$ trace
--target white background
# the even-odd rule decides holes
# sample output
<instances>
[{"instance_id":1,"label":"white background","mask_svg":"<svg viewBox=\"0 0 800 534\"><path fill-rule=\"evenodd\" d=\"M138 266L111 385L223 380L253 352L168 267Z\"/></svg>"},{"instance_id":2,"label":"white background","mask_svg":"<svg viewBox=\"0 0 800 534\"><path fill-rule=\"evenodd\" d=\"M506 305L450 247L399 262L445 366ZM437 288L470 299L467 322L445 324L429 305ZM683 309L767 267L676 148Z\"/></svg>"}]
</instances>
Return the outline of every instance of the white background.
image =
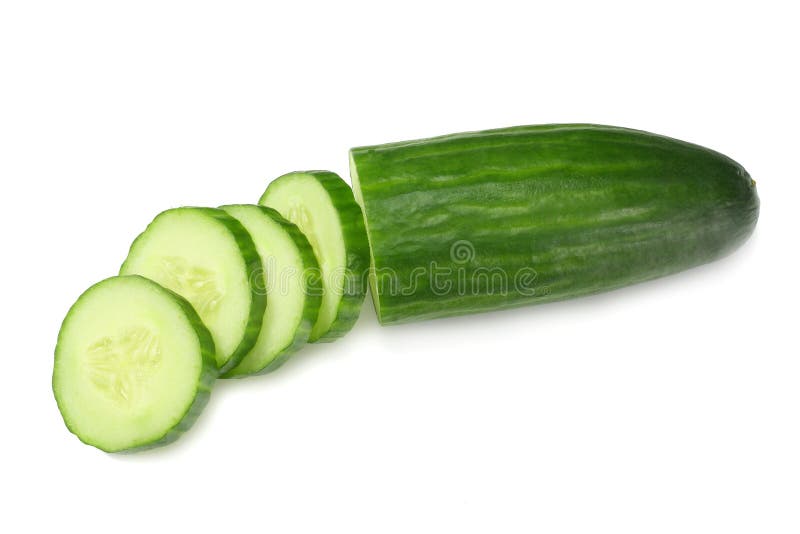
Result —
<instances>
[{"instance_id":1,"label":"white background","mask_svg":"<svg viewBox=\"0 0 800 534\"><path fill-rule=\"evenodd\" d=\"M797 26L786 2L626 2L255 2L43 2L9 0L0 7L0 182L2 186L2 288L3 376L0 391L0 532L431 532L796 533L800 528L800 367L797 334L798 135ZM756 233L742 249L724 260L672 277L580 301L381 329L368 301L354 331L334 344L308 347L274 375L240 381L220 381L197 425L172 447L132 456L111 456L81 444L63 425L50 390L53 346L64 313L85 287L116 272L131 241L159 211L176 206L256 201L271 178L297 169L326 168L346 176L348 147L475 129L547 122L596 122L642 128L709 146L740 160L757 181L763 209Z\"/></svg>"}]
</instances>

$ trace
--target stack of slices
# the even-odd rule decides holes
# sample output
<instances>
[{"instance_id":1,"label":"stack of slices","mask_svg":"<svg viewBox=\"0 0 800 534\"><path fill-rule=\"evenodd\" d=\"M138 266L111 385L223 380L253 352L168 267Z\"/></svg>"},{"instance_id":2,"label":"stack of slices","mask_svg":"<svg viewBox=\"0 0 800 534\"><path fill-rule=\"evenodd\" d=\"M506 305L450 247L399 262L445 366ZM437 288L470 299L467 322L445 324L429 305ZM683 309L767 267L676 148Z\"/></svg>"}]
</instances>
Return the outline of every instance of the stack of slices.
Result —
<instances>
[{"instance_id":1,"label":"stack of slices","mask_svg":"<svg viewBox=\"0 0 800 534\"><path fill-rule=\"evenodd\" d=\"M162 211L134 241L118 275L99 282L83 293L69 311L60 330L55 356L53 387L58 405L69 429L86 443L109 452L136 450L170 443L191 426L204 407L216 378L238 378L274 371L306 342L331 342L351 329L357 318L366 293L369 251L362 213L349 186L337 175L328 171L292 172L271 182L257 205L229 205L216 208L184 207Z\"/></svg>"}]
</instances>

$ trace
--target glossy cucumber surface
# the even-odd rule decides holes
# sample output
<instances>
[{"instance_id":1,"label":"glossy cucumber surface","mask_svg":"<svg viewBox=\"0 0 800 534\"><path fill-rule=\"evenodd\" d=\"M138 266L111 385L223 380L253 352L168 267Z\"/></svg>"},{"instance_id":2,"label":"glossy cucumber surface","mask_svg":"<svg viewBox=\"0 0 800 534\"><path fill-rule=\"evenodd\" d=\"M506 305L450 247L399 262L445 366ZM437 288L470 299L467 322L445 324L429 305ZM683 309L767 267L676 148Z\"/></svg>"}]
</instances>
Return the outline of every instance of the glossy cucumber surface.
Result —
<instances>
[{"instance_id":1,"label":"glossy cucumber surface","mask_svg":"<svg viewBox=\"0 0 800 534\"><path fill-rule=\"evenodd\" d=\"M372 271L370 281L375 307L382 324L450 316L552 301L604 291L674 273L718 258L738 247L754 230L760 209L754 181L740 164L713 150L652 133L610 126L566 124L513 127L351 149L350 158L354 192L363 209L371 250Z\"/></svg>"}]
</instances>

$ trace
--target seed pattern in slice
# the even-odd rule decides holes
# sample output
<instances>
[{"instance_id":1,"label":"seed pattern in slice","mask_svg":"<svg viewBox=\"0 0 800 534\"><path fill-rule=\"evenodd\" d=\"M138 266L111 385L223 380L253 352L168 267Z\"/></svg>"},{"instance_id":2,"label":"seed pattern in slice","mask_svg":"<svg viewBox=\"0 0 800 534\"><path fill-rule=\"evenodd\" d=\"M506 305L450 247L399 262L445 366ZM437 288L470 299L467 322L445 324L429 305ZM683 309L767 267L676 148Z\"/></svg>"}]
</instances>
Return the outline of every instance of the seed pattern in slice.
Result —
<instances>
[{"instance_id":1,"label":"seed pattern in slice","mask_svg":"<svg viewBox=\"0 0 800 534\"><path fill-rule=\"evenodd\" d=\"M121 268L120 274L137 274L151 279L186 298L194 307L211 332L217 349L217 363L222 374L235 367L252 348L258 337L266 304L266 294L258 288L263 287L261 261L250 235L237 220L219 209L186 207L168 210L158 215L142 234L133 243L127 258Z\"/></svg>"},{"instance_id":2,"label":"seed pattern in slice","mask_svg":"<svg viewBox=\"0 0 800 534\"><path fill-rule=\"evenodd\" d=\"M92 383L110 399L124 403L134 402L147 382L158 369L162 356L159 339L152 331L142 326L135 326L122 330L118 335L104 336L90 345L87 350L87 363Z\"/></svg>"},{"instance_id":3,"label":"seed pattern in slice","mask_svg":"<svg viewBox=\"0 0 800 534\"><path fill-rule=\"evenodd\" d=\"M107 279L89 288L72 307L63 322L55 352L53 389L56 400L67 427L84 442L108 452L128 451L159 446L173 441L192 425L208 401L211 387L217 375L213 339L192 306L180 296L141 276L120 276Z\"/></svg>"}]
</instances>

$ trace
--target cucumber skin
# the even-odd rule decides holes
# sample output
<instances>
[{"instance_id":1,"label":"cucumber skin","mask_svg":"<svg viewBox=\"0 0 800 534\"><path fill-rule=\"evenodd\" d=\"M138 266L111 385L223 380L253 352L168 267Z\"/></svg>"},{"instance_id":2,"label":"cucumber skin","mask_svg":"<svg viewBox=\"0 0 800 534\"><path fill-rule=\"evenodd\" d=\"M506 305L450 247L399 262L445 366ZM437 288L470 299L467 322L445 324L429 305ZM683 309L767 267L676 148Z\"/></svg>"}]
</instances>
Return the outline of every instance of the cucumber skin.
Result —
<instances>
[{"instance_id":1,"label":"cucumber skin","mask_svg":"<svg viewBox=\"0 0 800 534\"><path fill-rule=\"evenodd\" d=\"M181 207L167 210L159 214L137 238L132 243L129 252L134 250L138 240L142 238L150 227L162 214L179 210L191 210L202 213L213 218L225 226L235 239L245 263L251 295L251 304L246 327L241 341L225 364L219 368L219 375L223 374L236 366L252 348L256 343L261 327L261 323L266 306L266 296L254 286L254 281L258 280L261 266L261 260L250 235L240 222L223 211L216 208L200 207ZM124 274L127 262L127 258L120 268L120 275Z\"/></svg>"},{"instance_id":2,"label":"cucumber skin","mask_svg":"<svg viewBox=\"0 0 800 534\"><path fill-rule=\"evenodd\" d=\"M318 314L322 299L322 283L319 277L314 278L306 277L306 296L301 319L292 341L266 366L257 372L244 374L238 374L235 367L219 378L242 378L266 374L275 370L281 366L307 342L310 333ZM296 225L284 218L275 209L258 205L257 207L281 226L290 236L296 244L302 259L304 272L311 270L319 271L319 265L310 244L305 236ZM221 209L227 207L222 205Z\"/></svg>"},{"instance_id":3,"label":"cucumber skin","mask_svg":"<svg viewBox=\"0 0 800 534\"><path fill-rule=\"evenodd\" d=\"M365 274L369 271L369 248L363 214L360 206L355 200L353 191L341 177L330 171L317 170L313 171L301 171L285 174L274 180L288 179L295 174L312 175L326 190L338 214L345 247L346 258L345 291L339 304L335 318L327 332L316 338L309 338L308 342L332 342L346 334L353 326L359 317L368 286ZM269 190L269 186L259 201L262 206Z\"/></svg>"},{"instance_id":4,"label":"cucumber skin","mask_svg":"<svg viewBox=\"0 0 800 534\"><path fill-rule=\"evenodd\" d=\"M351 149L351 167L354 189L363 207L372 254L371 279L375 308L382 325L523 306L600 292L674 273L724 256L746 240L754 229L760 209L754 182L738 163L715 151L667 137L636 130L601 125L571 124L512 127ZM513 289L502 295L479 287L475 294L440 295L425 280L404 294L381 290L382 273L393 272L401 284L411 279L413 269L434 262L455 272L461 267L467 280L477 272L500 268L509 278L523 268L534 269L534 295ZM449 248L462 239L472 247L472 259L454 261Z\"/></svg>"},{"instance_id":5,"label":"cucumber skin","mask_svg":"<svg viewBox=\"0 0 800 534\"><path fill-rule=\"evenodd\" d=\"M70 423L65 417L56 390L55 373L52 382L52 386L54 397L67 429L82 442L108 453L127 453L138 452L170 444L176 440L185 432L190 429L209 401L212 388L218 376L213 338L193 307L186 299L174 292L144 277L137 275L124 275L125 277L138 278L152 285L158 290L173 298L180 306L198 337L202 358L202 364L195 398L179 421L158 439L129 448L120 450L106 449L84 439L74 431ZM63 320L55 350L54 358L58 358L59 347L61 343L61 334L71 315L72 310L76 308L95 288L119 276L105 279L93 285L83 292L70 309Z\"/></svg>"}]
</instances>

